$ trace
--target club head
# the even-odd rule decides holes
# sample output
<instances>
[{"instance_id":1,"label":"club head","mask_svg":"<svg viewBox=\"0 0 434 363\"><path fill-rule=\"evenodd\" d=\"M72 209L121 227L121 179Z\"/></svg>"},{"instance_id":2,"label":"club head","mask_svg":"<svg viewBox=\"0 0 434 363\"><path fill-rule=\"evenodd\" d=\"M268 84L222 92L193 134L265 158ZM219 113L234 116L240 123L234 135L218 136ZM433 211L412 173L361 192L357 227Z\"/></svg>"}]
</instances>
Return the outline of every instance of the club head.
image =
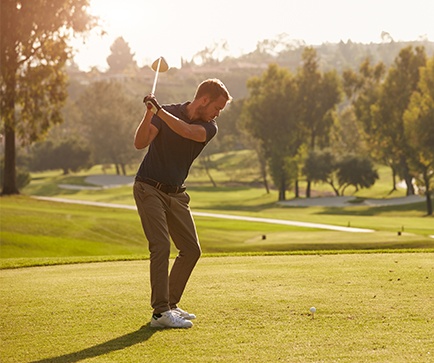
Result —
<instances>
[{"instance_id":1,"label":"club head","mask_svg":"<svg viewBox=\"0 0 434 363\"><path fill-rule=\"evenodd\" d=\"M156 72L158 68L158 72L166 72L169 68L168 64L164 58L165 57L161 57L157 59L152 63L151 68ZM159 70L158 67L158 63L161 58Z\"/></svg>"}]
</instances>

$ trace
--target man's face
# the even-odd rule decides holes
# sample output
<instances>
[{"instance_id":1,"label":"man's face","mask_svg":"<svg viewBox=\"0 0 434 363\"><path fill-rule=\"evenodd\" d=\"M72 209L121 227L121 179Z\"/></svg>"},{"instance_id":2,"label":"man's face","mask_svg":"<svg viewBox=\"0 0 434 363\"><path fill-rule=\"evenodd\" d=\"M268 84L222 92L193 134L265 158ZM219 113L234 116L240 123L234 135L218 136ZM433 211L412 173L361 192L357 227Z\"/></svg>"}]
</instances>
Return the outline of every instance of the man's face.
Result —
<instances>
[{"instance_id":1,"label":"man's face","mask_svg":"<svg viewBox=\"0 0 434 363\"><path fill-rule=\"evenodd\" d=\"M203 104L198 107L197 112L197 117L202 120L208 122L218 117L223 109L226 107L227 101L224 96L220 96L218 99L211 101L206 97L204 97Z\"/></svg>"}]
</instances>

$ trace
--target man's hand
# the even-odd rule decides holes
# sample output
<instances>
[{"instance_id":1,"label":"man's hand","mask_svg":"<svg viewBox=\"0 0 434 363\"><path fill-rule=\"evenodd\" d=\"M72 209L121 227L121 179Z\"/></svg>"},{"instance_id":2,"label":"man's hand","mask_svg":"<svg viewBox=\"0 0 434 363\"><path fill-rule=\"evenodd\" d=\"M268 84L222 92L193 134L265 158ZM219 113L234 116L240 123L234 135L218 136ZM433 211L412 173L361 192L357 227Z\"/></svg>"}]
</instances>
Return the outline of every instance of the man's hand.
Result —
<instances>
[{"instance_id":1,"label":"man's hand","mask_svg":"<svg viewBox=\"0 0 434 363\"><path fill-rule=\"evenodd\" d=\"M146 105L148 109L156 115L161 108L160 104L158 102L153 94L150 94L146 96L143 101Z\"/></svg>"}]
</instances>

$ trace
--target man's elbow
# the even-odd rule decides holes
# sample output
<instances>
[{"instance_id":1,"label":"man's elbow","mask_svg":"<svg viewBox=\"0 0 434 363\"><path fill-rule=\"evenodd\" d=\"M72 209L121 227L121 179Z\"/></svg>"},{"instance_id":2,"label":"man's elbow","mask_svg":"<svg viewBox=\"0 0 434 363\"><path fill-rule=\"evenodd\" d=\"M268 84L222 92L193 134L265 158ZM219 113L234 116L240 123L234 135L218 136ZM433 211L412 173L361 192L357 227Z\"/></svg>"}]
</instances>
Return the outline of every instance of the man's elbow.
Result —
<instances>
[{"instance_id":1,"label":"man's elbow","mask_svg":"<svg viewBox=\"0 0 434 363\"><path fill-rule=\"evenodd\" d=\"M138 150L140 150L146 148L147 145L145 143L138 140L134 140L134 147Z\"/></svg>"}]
</instances>

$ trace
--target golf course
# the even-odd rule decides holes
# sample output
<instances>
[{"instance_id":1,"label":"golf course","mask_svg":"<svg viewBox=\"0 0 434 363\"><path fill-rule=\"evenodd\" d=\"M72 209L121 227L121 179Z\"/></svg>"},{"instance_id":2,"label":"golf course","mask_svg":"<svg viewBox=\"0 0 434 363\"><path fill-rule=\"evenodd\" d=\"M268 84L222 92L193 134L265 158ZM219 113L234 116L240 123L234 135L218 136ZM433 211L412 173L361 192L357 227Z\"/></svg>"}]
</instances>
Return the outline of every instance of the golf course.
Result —
<instances>
[{"instance_id":1,"label":"golf course","mask_svg":"<svg viewBox=\"0 0 434 363\"><path fill-rule=\"evenodd\" d=\"M326 185L314 185L316 195L311 206L303 206L288 193L288 202L277 204L277 191L267 193L261 185L245 183L237 173L237 184L222 172L214 171L215 188L203 174L192 174L187 184L203 254L187 286L181 307L197 315L192 329L154 329L149 326L152 310L150 306L149 253L133 200L131 186L133 171L123 179L97 166L89 170L69 175L56 171L33 174L31 183L17 196L1 196L0 321L0 359L1 363L20 362L64 363L69 362L417 362L434 362L434 237L434 218L426 216L425 199L407 200L403 188L389 195L391 183L387 168L379 169L380 179L372 189L346 192L345 206L338 203L343 198L331 198ZM114 182L95 184L95 176ZM252 179L246 171L242 177Z\"/></svg>"}]
</instances>

